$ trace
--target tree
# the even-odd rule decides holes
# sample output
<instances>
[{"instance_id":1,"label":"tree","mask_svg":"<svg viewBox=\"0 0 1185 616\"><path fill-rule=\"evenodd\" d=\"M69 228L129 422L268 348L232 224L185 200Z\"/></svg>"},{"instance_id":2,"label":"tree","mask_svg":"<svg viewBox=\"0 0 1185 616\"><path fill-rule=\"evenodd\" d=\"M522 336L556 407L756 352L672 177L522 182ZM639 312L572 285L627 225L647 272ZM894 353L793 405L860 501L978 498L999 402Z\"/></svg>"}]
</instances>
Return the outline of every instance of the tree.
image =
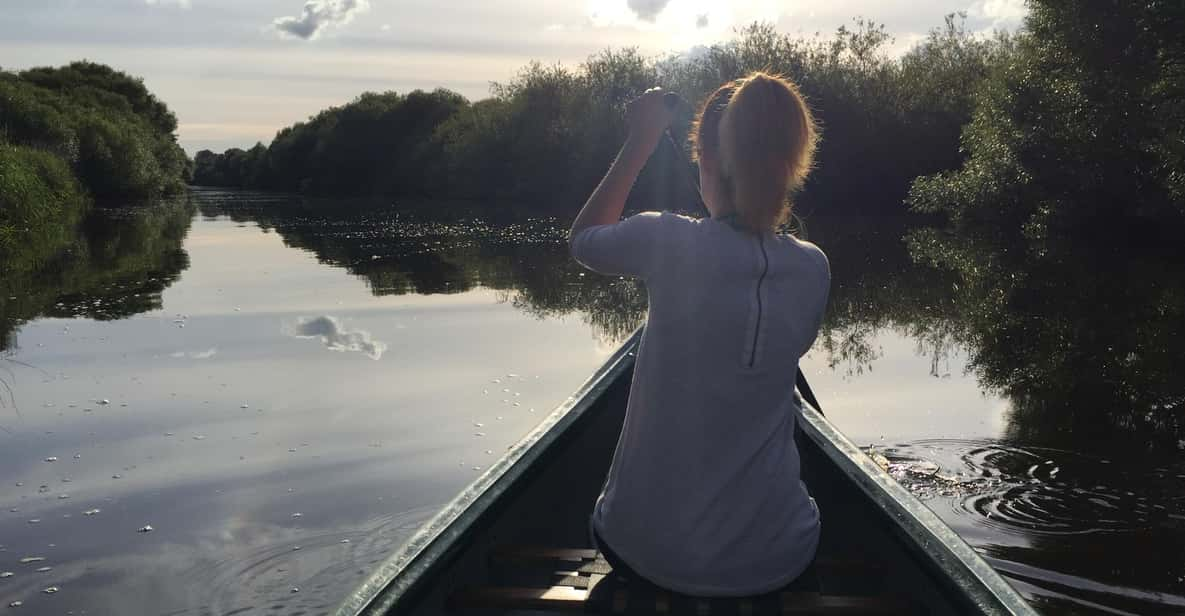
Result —
<instances>
[{"instance_id":1,"label":"tree","mask_svg":"<svg viewBox=\"0 0 1185 616\"><path fill-rule=\"evenodd\" d=\"M251 177L246 186L321 195L478 201L503 209L528 208L541 214L568 210L591 191L610 163L624 136L624 103L657 83L674 90L696 106L720 84L758 69L784 73L799 83L824 127L817 167L800 200L826 210L901 214L908 186L915 177L955 167L963 160L957 144L960 127L970 118L972 93L991 65L1006 57L1011 46L1007 36L982 42L964 29L960 16L952 16L922 45L899 61L887 53L891 39L882 26L864 20L838 29L830 39L808 40L777 32L773 25L757 23L741 29L731 41L687 54L657 59L644 56L635 49L603 50L575 68L531 62L508 82L492 84L490 98L471 104L450 91L366 94L279 132L268 149L260 174L195 172L195 182L240 186L238 178ZM633 195L633 206L682 210L696 201L679 166L688 158L663 144L639 179ZM691 110L686 109L671 130L681 144L690 128ZM234 166L249 160L236 153Z\"/></svg>"},{"instance_id":2,"label":"tree","mask_svg":"<svg viewBox=\"0 0 1185 616\"><path fill-rule=\"evenodd\" d=\"M182 188L188 162L175 137L176 120L167 107L146 90L141 81L102 65L80 62L61 68L36 68L16 74L0 71L0 139L50 152L70 165L91 197L108 202L141 200L177 192Z\"/></svg>"},{"instance_id":3,"label":"tree","mask_svg":"<svg viewBox=\"0 0 1185 616\"><path fill-rule=\"evenodd\" d=\"M1185 45L1179 35L1185 22L1185 5L1153 1L1072 3L1044 0L1033 3L1024 33L1015 40L1017 52L982 85L973 119L962 135L970 157L963 169L917 180L909 197L915 210L947 214L956 229L1034 239L1071 233L1101 236L1181 228L1185 208Z\"/></svg>"}]
</instances>

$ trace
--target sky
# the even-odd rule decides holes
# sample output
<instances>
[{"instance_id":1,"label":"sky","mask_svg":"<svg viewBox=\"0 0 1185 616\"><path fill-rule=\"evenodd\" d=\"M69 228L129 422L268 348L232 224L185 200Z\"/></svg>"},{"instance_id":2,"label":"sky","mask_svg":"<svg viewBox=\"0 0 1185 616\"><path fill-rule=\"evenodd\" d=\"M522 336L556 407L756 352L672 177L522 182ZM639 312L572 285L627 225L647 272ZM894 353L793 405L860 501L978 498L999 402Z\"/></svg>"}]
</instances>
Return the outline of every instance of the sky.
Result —
<instances>
[{"instance_id":1,"label":"sky","mask_svg":"<svg viewBox=\"0 0 1185 616\"><path fill-rule=\"evenodd\" d=\"M893 52L901 53L952 12L965 11L970 30L1015 29L1026 12L1021 0L547 0L0 0L0 68L7 70L62 64L81 59L101 62L137 76L179 116L178 140L190 154L202 149L221 150L269 142L277 130L368 91L450 88L475 101L488 95L490 82L506 81L531 60L573 66L605 47L636 47L648 54L661 55L728 40L735 28L755 21L773 22L780 31L807 36L829 32L859 16L884 24L895 40Z\"/></svg>"}]
</instances>

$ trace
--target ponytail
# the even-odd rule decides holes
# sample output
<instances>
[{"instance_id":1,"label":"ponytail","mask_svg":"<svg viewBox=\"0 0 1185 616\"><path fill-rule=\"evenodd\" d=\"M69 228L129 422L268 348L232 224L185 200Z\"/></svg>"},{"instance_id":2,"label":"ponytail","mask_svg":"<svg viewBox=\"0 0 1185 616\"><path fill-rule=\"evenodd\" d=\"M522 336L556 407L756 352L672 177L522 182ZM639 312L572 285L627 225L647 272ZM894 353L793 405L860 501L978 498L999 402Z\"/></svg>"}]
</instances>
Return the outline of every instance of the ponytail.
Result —
<instances>
[{"instance_id":1,"label":"ponytail","mask_svg":"<svg viewBox=\"0 0 1185 616\"><path fill-rule=\"evenodd\" d=\"M810 111L795 85L787 79L756 72L737 83L719 119L718 139L723 192L741 224L755 233L775 228L784 222L789 211L787 196L790 191L801 186L810 170L817 139L816 126Z\"/></svg>"}]
</instances>

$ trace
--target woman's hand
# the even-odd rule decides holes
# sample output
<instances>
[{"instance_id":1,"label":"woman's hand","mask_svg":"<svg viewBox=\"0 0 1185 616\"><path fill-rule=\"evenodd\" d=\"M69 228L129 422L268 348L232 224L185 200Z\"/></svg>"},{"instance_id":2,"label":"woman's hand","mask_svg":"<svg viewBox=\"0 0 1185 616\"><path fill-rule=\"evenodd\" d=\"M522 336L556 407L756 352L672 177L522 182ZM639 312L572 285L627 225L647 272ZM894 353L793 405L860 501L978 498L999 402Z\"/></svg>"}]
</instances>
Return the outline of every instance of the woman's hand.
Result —
<instances>
[{"instance_id":1,"label":"woman's hand","mask_svg":"<svg viewBox=\"0 0 1185 616\"><path fill-rule=\"evenodd\" d=\"M636 141L649 147L648 153L656 147L664 132L673 120L673 111L666 103L664 99L665 92L662 88L656 87L648 90L628 104L626 108L626 122L628 130L629 140Z\"/></svg>"}]
</instances>

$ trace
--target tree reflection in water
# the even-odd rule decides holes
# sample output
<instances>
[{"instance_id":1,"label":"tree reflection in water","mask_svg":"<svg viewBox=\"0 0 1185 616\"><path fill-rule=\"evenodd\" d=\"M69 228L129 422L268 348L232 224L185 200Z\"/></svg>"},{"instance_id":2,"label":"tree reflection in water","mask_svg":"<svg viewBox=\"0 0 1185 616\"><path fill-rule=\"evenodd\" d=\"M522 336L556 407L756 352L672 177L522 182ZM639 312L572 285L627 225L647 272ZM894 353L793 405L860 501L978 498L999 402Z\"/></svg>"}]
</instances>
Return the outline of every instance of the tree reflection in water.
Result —
<instances>
[{"instance_id":1,"label":"tree reflection in water","mask_svg":"<svg viewBox=\"0 0 1185 616\"><path fill-rule=\"evenodd\" d=\"M1083 439L1112 439L1118 430L1154 447L1177 450L1182 433L1182 412L1185 408L1185 385L1180 378L1185 330L1185 267L1182 260L1161 254L1157 245L1146 250L1116 242L1082 242L1065 239L1010 245L986 238L950 236L931 229L911 233L910 244L914 258L955 275L951 290L955 339L971 353L970 366L984 389L1001 394L1012 402L1008 435L1017 440L1060 446L1080 444Z\"/></svg>"},{"instance_id":2,"label":"tree reflection in water","mask_svg":"<svg viewBox=\"0 0 1185 616\"><path fill-rule=\"evenodd\" d=\"M459 293L480 287L500 291L505 302L541 319L576 314L591 326L600 343L610 344L624 340L643 321L646 308L645 292L637 281L592 275L570 259L566 244L566 229L557 220L522 217L492 219L479 208L456 206L403 205L377 208L370 204L262 195L245 199L241 192L200 191L200 209L205 216L226 216L236 221L250 221L281 236L286 245L314 253L320 262L339 267L364 280L375 295Z\"/></svg>"},{"instance_id":3,"label":"tree reflection in water","mask_svg":"<svg viewBox=\"0 0 1185 616\"><path fill-rule=\"evenodd\" d=\"M985 390L1010 400L1009 436L1030 443L1064 445L1066 440L1100 436L1120 427L1142 441L1177 447L1185 387L1174 371L1185 327L1185 274L1178 262L1152 255L1116 254L1113 247L1046 241L1039 247L1001 245L980 238L952 237L902 217L808 217L809 238L830 254L833 279L831 299L816 350L824 352L831 367L855 375L872 368L880 355L876 337L887 328L915 339L918 353L930 359L932 376L943 376L950 353L964 349L970 356L968 367ZM547 219L491 220L479 208L400 206L381 208L272 196L243 199L241 192L199 192L202 213L252 221L279 234L287 245L313 252L321 262L340 267L365 280L375 295L457 293L480 287L502 291L505 301L539 318L579 314L605 343L621 340L645 319L645 289L636 281L588 274L568 256L562 223Z\"/></svg>"},{"instance_id":4,"label":"tree reflection in water","mask_svg":"<svg viewBox=\"0 0 1185 616\"><path fill-rule=\"evenodd\" d=\"M22 270L7 271L0 265L0 341L0 352L16 346L15 332L21 324L36 318L89 318L97 320L114 320L161 308L161 292L178 279L190 262L182 246L196 209L186 194L149 206L92 211L65 246L48 258Z\"/></svg>"},{"instance_id":5,"label":"tree reflection in water","mask_svg":"<svg viewBox=\"0 0 1185 616\"><path fill-rule=\"evenodd\" d=\"M916 340L918 353L930 358L933 376L945 373L945 361L954 350L967 350L970 369L984 389L1010 400L1009 437L1025 442L1061 446L1074 439L1109 437L1116 428L1158 448L1177 449L1181 439L1185 386L1178 374L1185 330L1185 265L1156 246L1140 251L1114 243L1046 239L1016 246L984 237L958 237L897 217L807 217L809 237L830 254L833 278L830 303L817 346L833 369L855 375L872 368L879 357L878 333L888 328ZM199 191L157 206L91 214L68 247L33 269L6 273L0 284L0 349L12 347L18 325L36 317L116 319L160 308L161 294L189 264L182 244L197 206L205 216L224 215L278 233L287 245L314 253L319 260L364 279L375 295L459 293L479 287L501 291L506 302L541 318L578 314L605 344L620 341L644 320L645 289L636 281L588 274L568 257L562 223L548 219L490 220L480 208L399 205L385 208L226 191Z\"/></svg>"},{"instance_id":6,"label":"tree reflection in water","mask_svg":"<svg viewBox=\"0 0 1185 616\"><path fill-rule=\"evenodd\" d=\"M1185 387L1180 375L1181 358L1185 356L1185 260L1154 245L1143 251L1116 243L1045 240L1038 244L1008 245L999 240L957 236L899 218L814 218L810 237L830 255L833 278L829 307L816 349L824 351L831 367L854 375L871 369L879 357L877 333L888 328L915 339L919 354L930 358L932 376L945 374L944 362L956 350L965 350L970 358L967 366L985 392L1002 396L1010 401L1009 438L1029 443L1063 447L1091 438L1114 438L1116 430L1131 435L1135 442L1175 450L1181 445Z\"/></svg>"},{"instance_id":7,"label":"tree reflection in water","mask_svg":"<svg viewBox=\"0 0 1185 616\"><path fill-rule=\"evenodd\" d=\"M1050 613L1180 613L1185 607L1180 584L1185 568L1185 468L1180 458L1185 390L1180 371L1185 345L1185 260L1162 242L1121 242L1097 234L1095 241L1003 239L952 234L891 220L819 219L812 226L813 238L830 254L833 271L832 301L819 344L834 367L860 373L877 361L877 333L887 328L912 336L938 376L943 359L957 349L968 356L966 367L986 394L1003 397L1009 405L1004 434L997 441L926 441L909 443L886 450L899 477L1011 580L1038 609Z\"/></svg>"}]
</instances>

